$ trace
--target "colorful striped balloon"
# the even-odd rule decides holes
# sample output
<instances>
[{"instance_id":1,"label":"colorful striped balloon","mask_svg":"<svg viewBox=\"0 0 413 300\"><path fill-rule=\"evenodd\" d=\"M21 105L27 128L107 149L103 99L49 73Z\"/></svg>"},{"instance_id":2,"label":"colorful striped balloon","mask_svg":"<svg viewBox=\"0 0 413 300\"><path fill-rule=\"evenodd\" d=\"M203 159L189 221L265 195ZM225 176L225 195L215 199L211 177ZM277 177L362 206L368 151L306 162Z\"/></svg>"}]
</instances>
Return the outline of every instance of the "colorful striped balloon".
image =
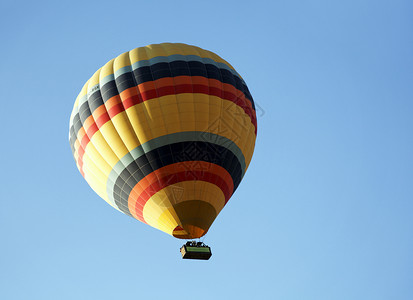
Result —
<instances>
[{"instance_id":1,"label":"colorful striped balloon","mask_svg":"<svg viewBox=\"0 0 413 300\"><path fill-rule=\"evenodd\" d=\"M82 175L95 192L113 207L134 218L178 238L187 239L199 238L204 235L237 188L247 169L253 154L257 130L257 123L254 102L244 81L229 63L213 53L194 46L175 43L164 43L137 48L120 55L103 66L87 81L77 98L70 119L69 139L75 161Z\"/></svg>"}]
</instances>

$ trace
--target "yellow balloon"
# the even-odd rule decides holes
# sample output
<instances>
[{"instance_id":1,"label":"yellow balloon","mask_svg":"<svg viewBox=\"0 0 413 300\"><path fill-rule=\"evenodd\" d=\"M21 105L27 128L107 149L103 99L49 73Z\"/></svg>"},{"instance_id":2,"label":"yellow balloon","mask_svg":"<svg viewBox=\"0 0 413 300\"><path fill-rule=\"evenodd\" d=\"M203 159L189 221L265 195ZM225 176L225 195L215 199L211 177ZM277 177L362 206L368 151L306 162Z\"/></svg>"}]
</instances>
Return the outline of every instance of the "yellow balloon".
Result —
<instances>
[{"instance_id":1,"label":"yellow balloon","mask_svg":"<svg viewBox=\"0 0 413 300\"><path fill-rule=\"evenodd\" d=\"M98 195L116 209L140 221L165 232L177 238L188 239L198 238L206 234L214 220L233 194L244 175L252 158L257 130L257 124L254 102L244 81L230 64L212 52L193 46L175 43L164 43L137 48L122 54L108 62L88 80L77 97L70 119L69 139L75 161L81 174Z\"/></svg>"}]
</instances>

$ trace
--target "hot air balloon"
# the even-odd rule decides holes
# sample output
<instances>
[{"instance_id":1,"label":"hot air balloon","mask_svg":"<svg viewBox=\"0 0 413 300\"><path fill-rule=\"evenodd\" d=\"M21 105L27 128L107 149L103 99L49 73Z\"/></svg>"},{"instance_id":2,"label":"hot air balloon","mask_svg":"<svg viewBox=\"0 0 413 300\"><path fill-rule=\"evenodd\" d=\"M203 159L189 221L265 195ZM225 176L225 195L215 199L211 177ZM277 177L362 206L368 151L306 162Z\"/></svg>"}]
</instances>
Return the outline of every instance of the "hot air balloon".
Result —
<instances>
[{"instance_id":1,"label":"hot air balloon","mask_svg":"<svg viewBox=\"0 0 413 300\"><path fill-rule=\"evenodd\" d=\"M179 239L196 239L205 235L213 222L237 188L246 172L253 154L257 131L257 122L254 101L243 79L230 64L214 53L194 46L178 43L161 43L138 48L122 54L108 62L87 81L76 99L70 119L69 141L76 164L81 174L93 190L110 205L123 213ZM188 249L197 246L187 243Z\"/></svg>"}]
</instances>

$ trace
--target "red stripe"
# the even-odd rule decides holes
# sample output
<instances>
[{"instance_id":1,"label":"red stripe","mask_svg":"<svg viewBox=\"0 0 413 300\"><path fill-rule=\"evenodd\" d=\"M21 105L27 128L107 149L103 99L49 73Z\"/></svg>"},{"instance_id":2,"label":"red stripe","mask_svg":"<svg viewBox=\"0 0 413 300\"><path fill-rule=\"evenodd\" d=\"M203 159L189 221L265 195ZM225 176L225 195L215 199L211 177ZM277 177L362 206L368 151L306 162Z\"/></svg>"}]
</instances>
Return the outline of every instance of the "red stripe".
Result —
<instances>
[{"instance_id":1,"label":"red stripe","mask_svg":"<svg viewBox=\"0 0 413 300\"><path fill-rule=\"evenodd\" d=\"M110 118L111 119L118 114L124 111L125 111L125 109L122 103L118 103L118 104L112 107L108 112L108 114Z\"/></svg>"},{"instance_id":2,"label":"red stripe","mask_svg":"<svg viewBox=\"0 0 413 300\"><path fill-rule=\"evenodd\" d=\"M89 137L85 134L82 139L78 149L78 163L80 172L84 178L83 163L83 156L85 152L85 148L88 143L90 142Z\"/></svg>"},{"instance_id":3,"label":"red stripe","mask_svg":"<svg viewBox=\"0 0 413 300\"><path fill-rule=\"evenodd\" d=\"M98 131L98 127L96 123L94 123L87 129L85 137L86 136L87 136L89 141L89 136L91 137Z\"/></svg>"},{"instance_id":4,"label":"red stripe","mask_svg":"<svg viewBox=\"0 0 413 300\"><path fill-rule=\"evenodd\" d=\"M83 167L83 158L85 151L86 147L90 141L89 135L91 138L98 130L98 125L97 127L96 123L93 123L87 130L81 141L78 152L78 162L80 171L82 175L83 176L84 176Z\"/></svg>"},{"instance_id":5,"label":"red stripe","mask_svg":"<svg viewBox=\"0 0 413 300\"><path fill-rule=\"evenodd\" d=\"M123 101L123 105L125 109L125 110L135 105L143 102L143 100L141 94L139 94L128 98Z\"/></svg>"},{"instance_id":6,"label":"red stripe","mask_svg":"<svg viewBox=\"0 0 413 300\"><path fill-rule=\"evenodd\" d=\"M96 121L96 125L99 127L97 128L101 128L104 124L110 120L110 118L107 112L103 113Z\"/></svg>"}]
</instances>

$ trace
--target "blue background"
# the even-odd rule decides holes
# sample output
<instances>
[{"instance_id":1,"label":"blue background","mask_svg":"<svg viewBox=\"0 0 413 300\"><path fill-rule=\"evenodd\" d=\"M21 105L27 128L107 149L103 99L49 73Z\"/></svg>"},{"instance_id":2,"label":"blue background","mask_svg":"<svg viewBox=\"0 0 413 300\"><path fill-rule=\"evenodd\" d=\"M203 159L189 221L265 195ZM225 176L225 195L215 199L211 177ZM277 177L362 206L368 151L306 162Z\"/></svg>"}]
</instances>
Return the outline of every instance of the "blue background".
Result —
<instances>
[{"instance_id":1,"label":"blue background","mask_svg":"<svg viewBox=\"0 0 413 300\"><path fill-rule=\"evenodd\" d=\"M1 56L0 81L2 86L0 129L1 136L0 291L0 299L184 299L279 299L284 300L413 299L413 18L413 2L400 0L384 1L353 0L343 1L258 1L4 1L0 4ZM180 258L179 248L182 242L122 214L111 208L90 189L76 168L68 142L69 118L74 101L85 81L100 67L115 56L140 46L167 41L193 44L215 52L230 62L245 79L257 104L258 135L255 153L248 172L232 199L216 220L204 241L212 247L213 255L210 261L185 261Z\"/></svg>"}]
</instances>

